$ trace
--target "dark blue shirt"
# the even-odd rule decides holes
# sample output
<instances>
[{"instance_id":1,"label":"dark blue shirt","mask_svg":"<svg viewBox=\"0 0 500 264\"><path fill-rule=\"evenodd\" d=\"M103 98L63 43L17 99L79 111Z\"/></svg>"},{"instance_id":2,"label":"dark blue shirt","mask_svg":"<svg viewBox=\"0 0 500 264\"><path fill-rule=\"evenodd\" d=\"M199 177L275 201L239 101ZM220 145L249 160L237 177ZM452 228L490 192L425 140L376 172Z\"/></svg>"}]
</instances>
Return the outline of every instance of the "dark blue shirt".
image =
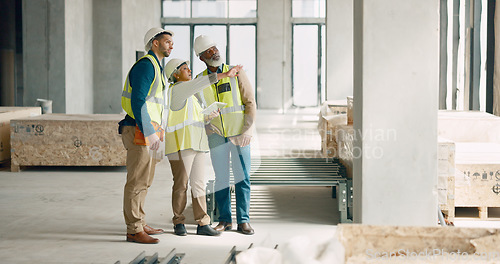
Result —
<instances>
[{"instance_id":1,"label":"dark blue shirt","mask_svg":"<svg viewBox=\"0 0 500 264\"><path fill-rule=\"evenodd\" d=\"M120 126L133 126L137 125L141 131L146 137L156 132L151 122L151 118L147 113L146 100L150 87L153 82L155 74L154 66L147 57L138 61L132 68L129 73L128 77L132 88L131 101L132 112L133 112L135 119L128 115L120 122ZM151 55L157 60L159 66L161 64L155 54L151 50L147 53ZM161 73L164 69L160 66ZM141 111L142 107L146 110Z\"/></svg>"}]
</instances>

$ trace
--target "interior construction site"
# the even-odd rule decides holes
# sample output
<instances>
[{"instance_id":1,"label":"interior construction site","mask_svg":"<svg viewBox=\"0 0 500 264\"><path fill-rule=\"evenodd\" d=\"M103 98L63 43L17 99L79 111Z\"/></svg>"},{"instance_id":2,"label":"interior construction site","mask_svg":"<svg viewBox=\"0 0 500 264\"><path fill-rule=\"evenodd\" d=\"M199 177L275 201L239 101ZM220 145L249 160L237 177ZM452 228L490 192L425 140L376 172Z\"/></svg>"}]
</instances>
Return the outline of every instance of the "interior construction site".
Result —
<instances>
[{"instance_id":1,"label":"interior construction site","mask_svg":"<svg viewBox=\"0 0 500 264\"><path fill-rule=\"evenodd\" d=\"M492 0L167 0L0 0L0 221L0 258L2 263L217 264L390 263L500 263L500 44L500 5Z\"/></svg>"}]
</instances>

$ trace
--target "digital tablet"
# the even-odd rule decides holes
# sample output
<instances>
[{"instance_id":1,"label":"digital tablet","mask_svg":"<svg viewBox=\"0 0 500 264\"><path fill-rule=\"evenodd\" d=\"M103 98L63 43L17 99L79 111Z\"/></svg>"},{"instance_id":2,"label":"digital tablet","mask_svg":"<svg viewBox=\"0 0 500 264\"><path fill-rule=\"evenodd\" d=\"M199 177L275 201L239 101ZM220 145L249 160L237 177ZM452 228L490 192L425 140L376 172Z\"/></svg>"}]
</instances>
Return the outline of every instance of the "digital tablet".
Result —
<instances>
[{"instance_id":1,"label":"digital tablet","mask_svg":"<svg viewBox=\"0 0 500 264\"><path fill-rule=\"evenodd\" d=\"M216 111L218 109L222 108L227 105L227 103L219 102L214 102L209 106L201 111L202 114L209 115L214 111Z\"/></svg>"}]
</instances>

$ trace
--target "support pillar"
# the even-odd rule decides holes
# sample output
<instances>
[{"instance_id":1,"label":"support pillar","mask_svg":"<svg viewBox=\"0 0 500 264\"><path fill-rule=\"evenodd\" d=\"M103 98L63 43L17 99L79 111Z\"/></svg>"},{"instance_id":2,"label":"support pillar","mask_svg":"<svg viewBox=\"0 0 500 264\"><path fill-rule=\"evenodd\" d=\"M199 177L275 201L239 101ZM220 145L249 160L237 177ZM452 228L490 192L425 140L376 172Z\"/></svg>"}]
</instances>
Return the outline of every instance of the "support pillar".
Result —
<instances>
[{"instance_id":1,"label":"support pillar","mask_svg":"<svg viewBox=\"0 0 500 264\"><path fill-rule=\"evenodd\" d=\"M354 162L354 222L373 225L434 226L438 223L436 190L437 178L437 119L439 84L439 1L431 0L354 0L354 7Z\"/></svg>"}]
</instances>

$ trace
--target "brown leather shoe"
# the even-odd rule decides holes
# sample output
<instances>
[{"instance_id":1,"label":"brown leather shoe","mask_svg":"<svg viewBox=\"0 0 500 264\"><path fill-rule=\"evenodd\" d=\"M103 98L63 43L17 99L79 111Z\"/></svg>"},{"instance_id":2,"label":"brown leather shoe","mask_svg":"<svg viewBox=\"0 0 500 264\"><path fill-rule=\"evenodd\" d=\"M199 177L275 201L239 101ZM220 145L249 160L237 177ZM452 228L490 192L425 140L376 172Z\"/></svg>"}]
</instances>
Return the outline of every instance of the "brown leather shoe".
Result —
<instances>
[{"instance_id":1,"label":"brown leather shoe","mask_svg":"<svg viewBox=\"0 0 500 264\"><path fill-rule=\"evenodd\" d=\"M214 229L217 231L222 231L220 232L230 230L232 229L232 223L226 222L220 221L222 222L219 222L217 226Z\"/></svg>"},{"instance_id":2,"label":"brown leather shoe","mask_svg":"<svg viewBox=\"0 0 500 264\"><path fill-rule=\"evenodd\" d=\"M155 229L147 225L143 226L144 233L145 232L149 235L161 234L165 232L164 231L163 229Z\"/></svg>"},{"instance_id":3,"label":"brown leather shoe","mask_svg":"<svg viewBox=\"0 0 500 264\"><path fill-rule=\"evenodd\" d=\"M254 230L250 225L249 223L241 223L243 224L238 224L237 231L238 231L246 235L252 235L254 234Z\"/></svg>"},{"instance_id":4,"label":"brown leather shoe","mask_svg":"<svg viewBox=\"0 0 500 264\"><path fill-rule=\"evenodd\" d=\"M127 234L127 239L125 239L129 242L133 242L147 244L155 244L159 243L159 239L149 236L146 232L142 231L141 232L134 234Z\"/></svg>"}]
</instances>

